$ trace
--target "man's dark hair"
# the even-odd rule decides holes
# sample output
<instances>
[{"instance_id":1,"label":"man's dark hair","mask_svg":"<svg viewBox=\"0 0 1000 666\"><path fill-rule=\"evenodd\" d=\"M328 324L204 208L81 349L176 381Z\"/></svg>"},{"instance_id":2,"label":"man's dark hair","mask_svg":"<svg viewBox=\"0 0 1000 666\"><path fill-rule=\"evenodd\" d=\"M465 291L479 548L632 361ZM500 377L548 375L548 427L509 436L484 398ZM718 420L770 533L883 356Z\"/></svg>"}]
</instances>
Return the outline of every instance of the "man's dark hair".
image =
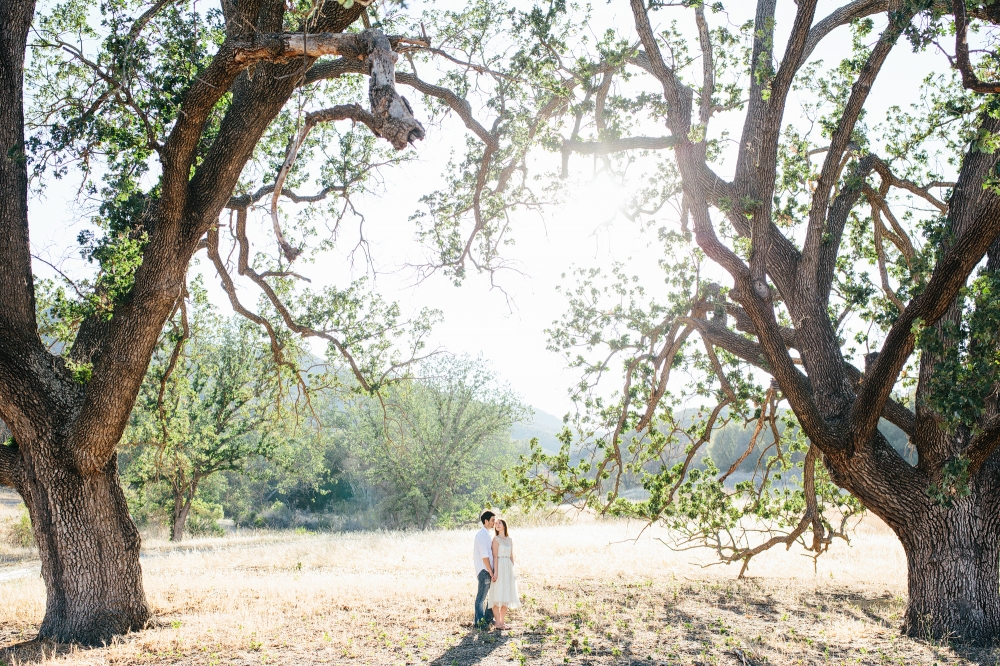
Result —
<instances>
[{"instance_id":1,"label":"man's dark hair","mask_svg":"<svg viewBox=\"0 0 1000 666\"><path fill-rule=\"evenodd\" d=\"M488 510L481 514L481 523L484 524L496 515L491 511Z\"/></svg>"}]
</instances>

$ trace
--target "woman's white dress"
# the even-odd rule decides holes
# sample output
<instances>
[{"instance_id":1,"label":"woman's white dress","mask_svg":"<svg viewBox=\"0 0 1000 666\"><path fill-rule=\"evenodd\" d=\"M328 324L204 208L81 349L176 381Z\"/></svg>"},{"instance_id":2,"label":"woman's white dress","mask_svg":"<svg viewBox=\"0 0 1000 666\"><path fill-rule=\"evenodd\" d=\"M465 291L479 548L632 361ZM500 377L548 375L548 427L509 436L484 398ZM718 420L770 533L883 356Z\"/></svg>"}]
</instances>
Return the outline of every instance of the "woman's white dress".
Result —
<instances>
[{"instance_id":1,"label":"woman's white dress","mask_svg":"<svg viewBox=\"0 0 1000 666\"><path fill-rule=\"evenodd\" d=\"M513 565L511 558L512 548L512 540L508 537L501 537L496 537L499 543L497 563L497 580L491 584L488 597L488 607L505 606L510 609L518 608L520 605Z\"/></svg>"}]
</instances>

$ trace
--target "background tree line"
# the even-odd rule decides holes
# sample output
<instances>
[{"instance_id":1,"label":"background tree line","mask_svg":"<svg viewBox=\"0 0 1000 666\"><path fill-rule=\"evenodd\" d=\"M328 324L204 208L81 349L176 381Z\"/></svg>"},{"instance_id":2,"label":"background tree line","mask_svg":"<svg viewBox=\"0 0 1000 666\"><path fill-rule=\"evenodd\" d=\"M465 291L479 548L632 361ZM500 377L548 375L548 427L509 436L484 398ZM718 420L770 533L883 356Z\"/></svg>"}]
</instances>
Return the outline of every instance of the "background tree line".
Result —
<instances>
[{"instance_id":1,"label":"background tree line","mask_svg":"<svg viewBox=\"0 0 1000 666\"><path fill-rule=\"evenodd\" d=\"M186 302L172 317L154 356L120 447L121 472L131 512L140 525L166 524L174 541L188 534L222 533L218 521L224 516L245 527L415 527L420 529L471 523L493 493L503 489L501 470L515 462L520 446L510 438L513 424L529 419L530 412L482 359L439 354L424 360L404 379L386 388L379 397L366 396L347 373L317 361L304 349L285 344L284 354L297 354L299 367L313 367L303 378L275 360L267 336L242 317L223 318L209 302L199 280L192 281Z\"/></svg>"}]
</instances>

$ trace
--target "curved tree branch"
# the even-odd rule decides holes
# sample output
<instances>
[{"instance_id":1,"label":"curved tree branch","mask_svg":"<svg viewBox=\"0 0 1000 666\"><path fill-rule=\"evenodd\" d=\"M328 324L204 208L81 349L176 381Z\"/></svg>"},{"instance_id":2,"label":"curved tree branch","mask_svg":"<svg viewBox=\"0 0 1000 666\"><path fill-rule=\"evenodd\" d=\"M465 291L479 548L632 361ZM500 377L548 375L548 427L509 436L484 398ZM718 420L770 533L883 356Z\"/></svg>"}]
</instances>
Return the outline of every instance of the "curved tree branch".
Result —
<instances>
[{"instance_id":1,"label":"curved tree branch","mask_svg":"<svg viewBox=\"0 0 1000 666\"><path fill-rule=\"evenodd\" d=\"M366 124L377 135L379 135L377 118L356 104L340 105L319 111L308 113L303 124L296 135L289 142L285 159L280 169L274 185L270 188L272 193L270 211L273 229L280 248L290 264L301 254L301 250L292 246L283 235L279 221L278 206L279 198L284 191L284 183L299 152L310 132L318 123L349 119Z\"/></svg>"},{"instance_id":2,"label":"curved tree branch","mask_svg":"<svg viewBox=\"0 0 1000 666\"><path fill-rule=\"evenodd\" d=\"M954 64L961 74L964 87L977 93L990 94L1000 93L1000 83L992 82L984 82L980 80L973 69L970 59L967 38L967 28L968 24L966 0L952 0L952 8L955 20L956 42L956 53Z\"/></svg>"},{"instance_id":3,"label":"curved tree branch","mask_svg":"<svg viewBox=\"0 0 1000 666\"><path fill-rule=\"evenodd\" d=\"M812 26L809 33L800 57L799 68L803 65L821 41L831 32L838 27L849 24L851 21L878 13L887 12L889 5L889 0L855 0L855 1L842 6Z\"/></svg>"},{"instance_id":4,"label":"curved tree branch","mask_svg":"<svg viewBox=\"0 0 1000 666\"><path fill-rule=\"evenodd\" d=\"M1000 196L982 185L996 162L996 156L983 153L972 147L966 155L961 173L949 206L948 225L956 239L938 262L926 286L920 294L910 302L890 329L876 360L865 376L865 380L851 411L851 429L855 442L860 445L871 438L883 406L888 399L900 371L914 349L916 329L934 324L946 313L970 274L1000 232ZM985 115L981 129L996 132L1000 127L1000 121Z\"/></svg>"},{"instance_id":5,"label":"curved tree branch","mask_svg":"<svg viewBox=\"0 0 1000 666\"><path fill-rule=\"evenodd\" d=\"M697 318L684 318L684 322L697 329L707 345L717 346L758 368L770 372L767 361L759 345L751 340L717 323ZM892 398L886 400L881 416L898 427L909 436L913 436L915 432L915 417L912 411ZM865 375L852 364L844 362L844 372L856 391L861 385Z\"/></svg>"},{"instance_id":6,"label":"curved tree branch","mask_svg":"<svg viewBox=\"0 0 1000 666\"><path fill-rule=\"evenodd\" d=\"M274 183L260 187L256 192L231 197L226 207L232 210L236 210L246 208L258 202L266 196L273 193L275 188ZM296 203L315 203L325 200L329 194L336 192L342 192L346 191L346 186L326 186L314 195L301 195L287 188L281 189L281 195Z\"/></svg>"},{"instance_id":7,"label":"curved tree branch","mask_svg":"<svg viewBox=\"0 0 1000 666\"><path fill-rule=\"evenodd\" d=\"M399 72L396 76L396 82L409 86L426 95L440 99L446 103L463 121L467 128L474 132L486 146L496 149L500 146L495 136L489 131L472 115L471 106L467 100L458 96L451 90L425 82L415 75L407 72Z\"/></svg>"},{"instance_id":8,"label":"curved tree branch","mask_svg":"<svg viewBox=\"0 0 1000 666\"><path fill-rule=\"evenodd\" d=\"M814 529L813 551L819 548L825 543L822 534L822 523L818 516L814 477L815 471L815 461L817 457L817 448L814 444L809 447L803 466L803 490L807 504L807 510L793 530L784 536L775 536L755 547L740 551L729 557L725 557L723 561L734 562L742 559L743 563L738 578L742 578L748 567L751 559L777 545L783 544L789 547L804 534L811 524Z\"/></svg>"},{"instance_id":9,"label":"curved tree branch","mask_svg":"<svg viewBox=\"0 0 1000 666\"><path fill-rule=\"evenodd\" d=\"M218 234L218 227L213 227L206 236L207 252L215 267L232 306L235 312L265 329L269 338L273 355L277 363L282 365L291 366L284 358L283 347L271 322L246 308L240 301L236 291L236 287L219 253ZM237 212L238 220L241 215L245 221L246 209Z\"/></svg>"},{"instance_id":10,"label":"curved tree branch","mask_svg":"<svg viewBox=\"0 0 1000 666\"><path fill-rule=\"evenodd\" d=\"M371 392L375 389L362 372L350 351L346 347L343 342L328 332L315 330L296 321L282 300L267 281L250 266L249 259L250 244L246 234L246 209L237 212L236 235L238 246L238 273L248 277L259 287L282 318L287 328L293 332L306 337L318 337L331 343L348 363L355 377L364 390ZM240 304L235 292L235 287L222 262L218 252L218 236L217 231L209 239L209 254L215 264L231 302L240 314L265 327L272 339L272 348L280 354L280 346L274 333L272 324L264 318L249 311Z\"/></svg>"}]
</instances>

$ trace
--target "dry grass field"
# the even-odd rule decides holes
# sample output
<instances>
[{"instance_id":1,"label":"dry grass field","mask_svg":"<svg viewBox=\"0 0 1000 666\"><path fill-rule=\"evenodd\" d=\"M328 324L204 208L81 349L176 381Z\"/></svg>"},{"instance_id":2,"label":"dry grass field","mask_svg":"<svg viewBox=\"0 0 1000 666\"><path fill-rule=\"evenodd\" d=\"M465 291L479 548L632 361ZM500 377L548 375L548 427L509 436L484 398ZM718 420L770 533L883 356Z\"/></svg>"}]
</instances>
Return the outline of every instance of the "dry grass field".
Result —
<instances>
[{"instance_id":1,"label":"dry grass field","mask_svg":"<svg viewBox=\"0 0 1000 666\"><path fill-rule=\"evenodd\" d=\"M147 538L143 562L147 593L156 614L156 626L96 650L31 642L44 610L44 588L30 551L0 547L0 664L436 664L694 664L745 665L776 664L1000 664L999 653L900 638L897 629L905 600L905 564L900 546L884 526L868 519L851 547L838 543L813 572L813 561L794 552L772 552L753 564L750 579L736 581L737 567L700 567L711 560L711 553L672 552L655 539L663 534L650 529L637 542L638 524L593 522L547 527L511 527L517 550L519 583L524 606L512 614L512 631L481 633L470 628L474 582L471 570L471 531L418 533L248 534L171 544ZM16 517L15 507L0 495L0 523Z\"/></svg>"}]
</instances>

